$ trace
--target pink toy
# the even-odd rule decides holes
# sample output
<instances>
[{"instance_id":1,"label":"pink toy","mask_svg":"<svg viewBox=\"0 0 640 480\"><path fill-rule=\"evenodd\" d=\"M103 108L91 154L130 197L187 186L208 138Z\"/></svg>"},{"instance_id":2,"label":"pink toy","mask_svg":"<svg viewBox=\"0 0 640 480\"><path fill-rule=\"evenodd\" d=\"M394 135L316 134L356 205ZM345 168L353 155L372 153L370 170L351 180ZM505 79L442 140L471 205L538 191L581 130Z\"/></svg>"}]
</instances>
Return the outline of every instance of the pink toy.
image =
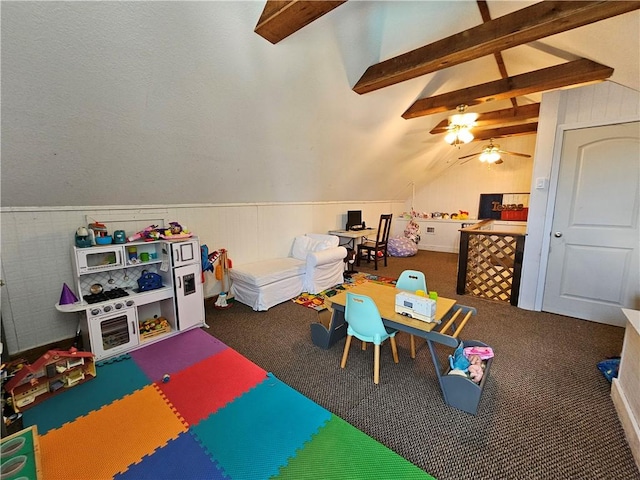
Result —
<instances>
[{"instance_id":1,"label":"pink toy","mask_svg":"<svg viewBox=\"0 0 640 480\"><path fill-rule=\"evenodd\" d=\"M157 227L157 225L151 225L142 230L127 238L128 241L131 242L139 240L153 239L152 234Z\"/></svg>"},{"instance_id":2,"label":"pink toy","mask_svg":"<svg viewBox=\"0 0 640 480\"><path fill-rule=\"evenodd\" d=\"M468 359L472 355L478 355L481 360L486 360L491 358L494 356L493 351L491 347L474 346L470 347L464 347L464 354Z\"/></svg>"}]
</instances>

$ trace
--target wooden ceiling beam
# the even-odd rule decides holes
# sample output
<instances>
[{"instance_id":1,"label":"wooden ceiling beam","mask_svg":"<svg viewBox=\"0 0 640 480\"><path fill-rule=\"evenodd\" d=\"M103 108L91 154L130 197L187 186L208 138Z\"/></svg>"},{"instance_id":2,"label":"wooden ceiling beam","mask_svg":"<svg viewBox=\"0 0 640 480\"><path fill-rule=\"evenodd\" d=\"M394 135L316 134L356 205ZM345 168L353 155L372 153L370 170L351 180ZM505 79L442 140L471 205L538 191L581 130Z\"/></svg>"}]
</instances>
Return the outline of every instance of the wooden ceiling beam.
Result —
<instances>
[{"instance_id":1,"label":"wooden ceiling beam","mask_svg":"<svg viewBox=\"0 0 640 480\"><path fill-rule=\"evenodd\" d=\"M476 0L477 5L479 9L483 22L488 22L492 20L489 10L488 5L486 0ZM502 78L507 78L508 74L506 68L501 52L495 52L494 55L501 77ZM515 108L518 106L517 101L515 97L510 99L513 107Z\"/></svg>"},{"instance_id":2,"label":"wooden ceiling beam","mask_svg":"<svg viewBox=\"0 0 640 480\"><path fill-rule=\"evenodd\" d=\"M481 130L476 132L474 130L474 141L487 141L491 139L501 138L515 136L528 135L537 133L538 122L519 125L515 125L492 129Z\"/></svg>"},{"instance_id":3,"label":"wooden ceiling beam","mask_svg":"<svg viewBox=\"0 0 640 480\"><path fill-rule=\"evenodd\" d=\"M474 126L474 131L491 126L524 123L530 122L539 118L540 103L534 103L515 108L511 108L488 112L479 114ZM449 119L444 119L429 132L432 134L439 134L448 132Z\"/></svg>"},{"instance_id":4,"label":"wooden ceiling beam","mask_svg":"<svg viewBox=\"0 0 640 480\"><path fill-rule=\"evenodd\" d=\"M275 44L347 1L343 0L310 1L306 0L267 0L266 4L254 31L266 39L273 44Z\"/></svg>"},{"instance_id":5,"label":"wooden ceiling beam","mask_svg":"<svg viewBox=\"0 0 640 480\"><path fill-rule=\"evenodd\" d=\"M455 65L459 64L559 33L635 10L640 9L640 1L543 1L422 47L369 67L353 88L356 93L363 94L369 92Z\"/></svg>"},{"instance_id":6,"label":"wooden ceiling beam","mask_svg":"<svg viewBox=\"0 0 640 480\"><path fill-rule=\"evenodd\" d=\"M417 100L402 114L403 118L408 119L453 110L460 104L475 105L494 100L501 100L560 88L569 86L605 80L613 74L613 68L585 59L577 60L523 74L438 95Z\"/></svg>"}]
</instances>

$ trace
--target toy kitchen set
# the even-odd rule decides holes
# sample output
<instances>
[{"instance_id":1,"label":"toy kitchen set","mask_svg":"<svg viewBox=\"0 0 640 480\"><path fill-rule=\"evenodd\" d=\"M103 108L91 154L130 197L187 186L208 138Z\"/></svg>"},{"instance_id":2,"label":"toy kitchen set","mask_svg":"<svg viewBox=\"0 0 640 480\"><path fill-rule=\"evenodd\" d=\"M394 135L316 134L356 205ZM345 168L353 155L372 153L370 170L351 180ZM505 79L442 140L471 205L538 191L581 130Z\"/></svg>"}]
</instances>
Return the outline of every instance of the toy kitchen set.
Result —
<instances>
[{"instance_id":1,"label":"toy kitchen set","mask_svg":"<svg viewBox=\"0 0 640 480\"><path fill-rule=\"evenodd\" d=\"M192 328L204 326L205 320L200 247L198 239L173 221L170 229L158 229L154 225L127 238L122 230L115 231L113 236L108 235L103 225L97 224L81 227L77 231L75 244L72 248L72 259L75 276L75 287L80 299L65 285L56 310L63 312L77 312L80 317L79 332L82 336L84 349L94 353L96 361L125 353Z\"/></svg>"}]
</instances>

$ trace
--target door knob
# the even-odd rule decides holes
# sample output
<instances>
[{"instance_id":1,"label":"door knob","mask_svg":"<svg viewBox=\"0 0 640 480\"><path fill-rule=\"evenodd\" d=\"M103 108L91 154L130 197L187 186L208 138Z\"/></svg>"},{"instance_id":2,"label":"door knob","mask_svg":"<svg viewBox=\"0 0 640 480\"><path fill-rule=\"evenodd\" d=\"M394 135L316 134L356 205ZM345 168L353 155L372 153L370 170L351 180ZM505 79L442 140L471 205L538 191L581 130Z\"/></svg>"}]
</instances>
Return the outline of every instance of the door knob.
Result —
<instances>
[{"instance_id":1,"label":"door knob","mask_svg":"<svg viewBox=\"0 0 640 480\"><path fill-rule=\"evenodd\" d=\"M555 232L554 235L557 238L563 237L561 236L563 235L562 232Z\"/></svg>"}]
</instances>

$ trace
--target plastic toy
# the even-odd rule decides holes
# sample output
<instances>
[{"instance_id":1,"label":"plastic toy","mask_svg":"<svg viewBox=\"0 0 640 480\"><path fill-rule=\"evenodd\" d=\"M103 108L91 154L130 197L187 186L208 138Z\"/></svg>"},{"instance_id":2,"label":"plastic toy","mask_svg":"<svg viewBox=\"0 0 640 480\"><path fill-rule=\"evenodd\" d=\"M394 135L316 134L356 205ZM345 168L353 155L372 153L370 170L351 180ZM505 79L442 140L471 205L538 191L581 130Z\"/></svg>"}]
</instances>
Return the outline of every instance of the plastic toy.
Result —
<instances>
[{"instance_id":1,"label":"plastic toy","mask_svg":"<svg viewBox=\"0 0 640 480\"><path fill-rule=\"evenodd\" d=\"M5 389L11 397L13 407L16 412L26 409L64 390L75 386L95 377L96 373L93 353L79 351L73 347L67 351L55 350L49 350L35 362L31 365L25 363L5 385Z\"/></svg>"},{"instance_id":2,"label":"plastic toy","mask_svg":"<svg viewBox=\"0 0 640 480\"><path fill-rule=\"evenodd\" d=\"M151 225L129 237L126 239L130 242L141 240L154 240L158 238L153 238L152 232L153 233L158 225Z\"/></svg>"}]
</instances>

